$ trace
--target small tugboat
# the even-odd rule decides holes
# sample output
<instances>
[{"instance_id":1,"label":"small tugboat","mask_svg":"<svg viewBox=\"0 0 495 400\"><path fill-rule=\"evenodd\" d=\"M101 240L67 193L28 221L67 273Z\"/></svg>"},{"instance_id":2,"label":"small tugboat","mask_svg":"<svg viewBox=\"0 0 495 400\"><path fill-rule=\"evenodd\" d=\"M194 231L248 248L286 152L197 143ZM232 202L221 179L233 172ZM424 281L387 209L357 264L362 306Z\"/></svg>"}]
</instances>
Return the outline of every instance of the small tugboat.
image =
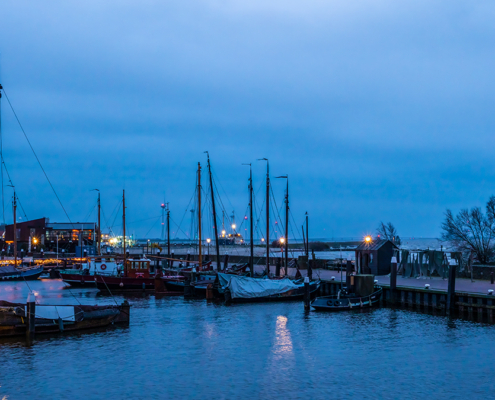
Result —
<instances>
[{"instance_id":1,"label":"small tugboat","mask_svg":"<svg viewBox=\"0 0 495 400\"><path fill-rule=\"evenodd\" d=\"M82 264L79 269L65 270L58 273L62 280L74 287L81 286L94 285L95 280L94 275L101 275L107 277L114 277L118 276L122 268L122 264L111 258L98 257L92 260L90 258L87 262Z\"/></svg>"},{"instance_id":2,"label":"small tugboat","mask_svg":"<svg viewBox=\"0 0 495 400\"><path fill-rule=\"evenodd\" d=\"M321 311L343 311L355 309L370 308L379 303L383 289L379 286L374 284L374 275L351 275L349 281L349 288L342 288L337 295L334 295L318 297L311 302L311 306L316 310Z\"/></svg>"}]
</instances>

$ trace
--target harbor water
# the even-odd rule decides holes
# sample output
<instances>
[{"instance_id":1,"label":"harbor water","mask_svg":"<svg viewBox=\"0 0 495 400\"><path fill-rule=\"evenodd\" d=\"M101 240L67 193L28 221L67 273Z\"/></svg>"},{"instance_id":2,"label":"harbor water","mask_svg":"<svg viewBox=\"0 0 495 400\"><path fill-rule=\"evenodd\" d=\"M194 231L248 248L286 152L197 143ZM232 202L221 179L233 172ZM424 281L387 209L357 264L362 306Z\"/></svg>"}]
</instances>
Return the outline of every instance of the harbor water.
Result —
<instances>
[{"instance_id":1,"label":"harbor water","mask_svg":"<svg viewBox=\"0 0 495 400\"><path fill-rule=\"evenodd\" d=\"M164 398L273 399L326 399L330 398L383 399L415 399L423 397L442 399L484 398L495 391L492 352L495 335L495 327L487 325L409 311L385 308L358 312L305 314L302 302L233 305L229 306L198 300L185 300L181 297L156 298L152 295L125 296L132 305L130 327L51 336L39 336L29 346L23 338L0 339L0 399L160 399ZM69 289L60 280L41 280L28 283L41 304L107 304L122 303L124 296L102 296L95 288ZM10 283L2 282L0 286L0 299L15 302L25 302L29 290L25 282Z\"/></svg>"}]
</instances>

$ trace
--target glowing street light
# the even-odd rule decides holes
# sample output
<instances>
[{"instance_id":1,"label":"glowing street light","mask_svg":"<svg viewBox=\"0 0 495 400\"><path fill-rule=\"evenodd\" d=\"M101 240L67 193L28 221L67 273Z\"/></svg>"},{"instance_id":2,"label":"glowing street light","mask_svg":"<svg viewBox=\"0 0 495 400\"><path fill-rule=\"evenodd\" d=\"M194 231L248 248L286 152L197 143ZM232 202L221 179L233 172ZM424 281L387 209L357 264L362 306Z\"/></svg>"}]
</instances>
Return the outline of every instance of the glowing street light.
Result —
<instances>
[{"instance_id":1,"label":"glowing street light","mask_svg":"<svg viewBox=\"0 0 495 400\"><path fill-rule=\"evenodd\" d=\"M232 224L232 229L235 230L236 228L236 224Z\"/></svg>"},{"instance_id":2,"label":"glowing street light","mask_svg":"<svg viewBox=\"0 0 495 400\"><path fill-rule=\"evenodd\" d=\"M279 240L280 243L283 244L285 243L285 238L283 237L282 236Z\"/></svg>"},{"instance_id":3,"label":"glowing street light","mask_svg":"<svg viewBox=\"0 0 495 400\"><path fill-rule=\"evenodd\" d=\"M370 243L372 241L372 237L368 235L368 236L365 237L365 241L366 243Z\"/></svg>"},{"instance_id":4,"label":"glowing street light","mask_svg":"<svg viewBox=\"0 0 495 400\"><path fill-rule=\"evenodd\" d=\"M261 242L264 242L264 238L261 238Z\"/></svg>"}]
</instances>

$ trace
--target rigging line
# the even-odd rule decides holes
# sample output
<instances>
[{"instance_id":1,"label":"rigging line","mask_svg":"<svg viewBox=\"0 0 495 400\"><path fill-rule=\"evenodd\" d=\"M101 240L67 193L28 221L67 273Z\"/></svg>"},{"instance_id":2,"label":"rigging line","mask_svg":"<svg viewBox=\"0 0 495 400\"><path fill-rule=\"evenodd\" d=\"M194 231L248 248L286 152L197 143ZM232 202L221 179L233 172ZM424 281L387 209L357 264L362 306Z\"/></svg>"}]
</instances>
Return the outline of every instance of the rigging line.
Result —
<instances>
[{"instance_id":1,"label":"rigging line","mask_svg":"<svg viewBox=\"0 0 495 400\"><path fill-rule=\"evenodd\" d=\"M84 221L89 220L89 218L95 209L98 202L99 201L96 201L93 207L89 213L87 215L84 220Z\"/></svg>"},{"instance_id":2,"label":"rigging line","mask_svg":"<svg viewBox=\"0 0 495 400\"><path fill-rule=\"evenodd\" d=\"M177 227L178 232L179 230L186 236L188 235L179 227L181 226L177 224L172 218L171 216L170 219ZM177 240L177 235L175 237Z\"/></svg>"},{"instance_id":3,"label":"rigging line","mask_svg":"<svg viewBox=\"0 0 495 400\"><path fill-rule=\"evenodd\" d=\"M160 220L161 218L161 214L153 223L153 224L146 234L145 235L144 237L146 238L151 230L156 226L156 222Z\"/></svg>"},{"instance_id":4,"label":"rigging line","mask_svg":"<svg viewBox=\"0 0 495 400\"><path fill-rule=\"evenodd\" d=\"M12 181L10 175L8 171L4 160L2 156L2 161L3 167L4 167L7 174L8 180L9 178L9 182L14 188L15 186ZM21 208L25 218L28 220L27 216L20 200L18 194L16 197L19 202L19 204Z\"/></svg>"},{"instance_id":5,"label":"rigging line","mask_svg":"<svg viewBox=\"0 0 495 400\"><path fill-rule=\"evenodd\" d=\"M213 169L212 170L212 174L214 178L215 184L215 186L217 181L218 181L220 186L224 193L232 209L234 209L234 208L227 194L227 193L223 187L220 181L215 173Z\"/></svg>"},{"instance_id":6,"label":"rigging line","mask_svg":"<svg viewBox=\"0 0 495 400\"><path fill-rule=\"evenodd\" d=\"M64 212L72 226L73 227L75 226L74 225L71 220L58 195L48 176L41 163L30 141L25 132L15 111L5 90L4 88L4 93L7 100L11 109L14 114L17 121L30 147L48 182L54 193Z\"/></svg>"}]
</instances>

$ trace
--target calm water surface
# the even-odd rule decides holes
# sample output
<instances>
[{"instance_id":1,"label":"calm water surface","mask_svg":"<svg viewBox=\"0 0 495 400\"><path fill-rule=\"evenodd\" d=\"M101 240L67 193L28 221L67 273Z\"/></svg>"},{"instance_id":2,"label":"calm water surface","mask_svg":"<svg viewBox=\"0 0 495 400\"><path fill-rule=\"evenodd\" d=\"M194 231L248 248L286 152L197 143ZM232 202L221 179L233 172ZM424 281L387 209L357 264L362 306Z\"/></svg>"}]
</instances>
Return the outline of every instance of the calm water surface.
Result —
<instances>
[{"instance_id":1,"label":"calm water surface","mask_svg":"<svg viewBox=\"0 0 495 400\"><path fill-rule=\"evenodd\" d=\"M315 313L305 315L301 302L226 306L176 298L157 299L153 296L126 297L132 305L130 327L95 332L44 337L39 336L31 347L20 339L0 341L0 399L154 399L171 398L266 399L389 398L398 399L427 397L441 399L489 398L495 391L493 375L495 327L464 321L400 310L378 309L362 313L356 312L335 314ZM41 304L77 304L76 298L83 304L112 304L113 298L98 295L96 289L66 289L60 280L44 280L30 283ZM0 299L25 302L28 290L25 284L0 283ZM123 301L123 296L115 296L119 303Z\"/></svg>"}]
</instances>

